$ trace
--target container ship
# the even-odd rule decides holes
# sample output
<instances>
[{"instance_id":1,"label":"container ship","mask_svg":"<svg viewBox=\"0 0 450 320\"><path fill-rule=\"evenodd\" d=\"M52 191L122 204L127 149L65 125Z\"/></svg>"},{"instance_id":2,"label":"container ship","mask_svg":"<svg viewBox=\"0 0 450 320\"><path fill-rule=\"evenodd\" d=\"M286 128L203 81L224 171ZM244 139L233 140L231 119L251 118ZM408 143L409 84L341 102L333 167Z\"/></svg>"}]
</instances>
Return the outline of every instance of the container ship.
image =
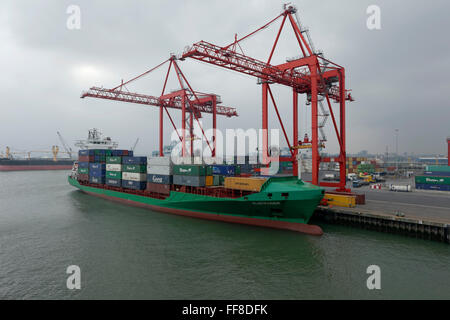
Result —
<instances>
[{"instance_id":1,"label":"container ship","mask_svg":"<svg viewBox=\"0 0 450 320\"><path fill-rule=\"evenodd\" d=\"M88 194L134 206L148 208L154 211L198 218L295 231L317 236L323 233L320 227L308 224L309 220L324 194L324 189L302 181L296 177L266 177L254 175L256 165L250 164L237 165L223 164L173 164L171 157L135 157L132 150L83 149L79 151L79 157L73 168L68 180L71 185Z\"/></svg>"}]
</instances>

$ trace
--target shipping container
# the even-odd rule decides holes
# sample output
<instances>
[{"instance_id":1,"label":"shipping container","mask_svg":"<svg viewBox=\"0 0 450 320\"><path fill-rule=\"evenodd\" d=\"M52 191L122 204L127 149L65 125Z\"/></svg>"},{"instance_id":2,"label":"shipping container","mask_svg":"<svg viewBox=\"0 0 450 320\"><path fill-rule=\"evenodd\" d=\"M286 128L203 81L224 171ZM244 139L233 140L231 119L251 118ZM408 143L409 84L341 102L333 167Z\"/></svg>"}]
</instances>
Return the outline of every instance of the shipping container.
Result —
<instances>
[{"instance_id":1,"label":"shipping container","mask_svg":"<svg viewBox=\"0 0 450 320\"><path fill-rule=\"evenodd\" d=\"M147 157L147 165L152 166L169 166L172 164L171 157Z\"/></svg>"},{"instance_id":2,"label":"shipping container","mask_svg":"<svg viewBox=\"0 0 450 320\"><path fill-rule=\"evenodd\" d=\"M124 156L122 159L122 164L131 165L147 165L147 157L140 157Z\"/></svg>"},{"instance_id":3,"label":"shipping container","mask_svg":"<svg viewBox=\"0 0 450 320\"><path fill-rule=\"evenodd\" d=\"M112 171L106 171L105 177L109 179L114 179L118 180L122 179L122 172Z\"/></svg>"},{"instance_id":4,"label":"shipping container","mask_svg":"<svg viewBox=\"0 0 450 320\"><path fill-rule=\"evenodd\" d=\"M225 188L241 190L259 192L262 186L265 182L267 180L266 178L252 177L225 177L224 184Z\"/></svg>"},{"instance_id":5,"label":"shipping container","mask_svg":"<svg viewBox=\"0 0 450 320\"><path fill-rule=\"evenodd\" d=\"M205 186L213 186L213 176L206 176L205 179Z\"/></svg>"},{"instance_id":6,"label":"shipping container","mask_svg":"<svg viewBox=\"0 0 450 320\"><path fill-rule=\"evenodd\" d=\"M446 177L428 176L416 176L415 179L415 183L424 184L435 184L446 185L450 185L450 177Z\"/></svg>"},{"instance_id":7,"label":"shipping container","mask_svg":"<svg viewBox=\"0 0 450 320\"><path fill-rule=\"evenodd\" d=\"M122 171L125 172L142 173L147 173L147 166L145 165L129 164L125 164L123 165L122 166Z\"/></svg>"},{"instance_id":8,"label":"shipping container","mask_svg":"<svg viewBox=\"0 0 450 320\"><path fill-rule=\"evenodd\" d=\"M111 164L121 164L122 162L122 157L118 156L108 156L110 157L106 157L106 163Z\"/></svg>"},{"instance_id":9,"label":"shipping container","mask_svg":"<svg viewBox=\"0 0 450 320\"><path fill-rule=\"evenodd\" d=\"M106 158L105 155L95 155L94 158L94 162L99 163L104 163L106 162Z\"/></svg>"},{"instance_id":10,"label":"shipping container","mask_svg":"<svg viewBox=\"0 0 450 320\"><path fill-rule=\"evenodd\" d=\"M138 181L126 180L122 180L122 187L130 189L140 190L144 190L146 188L147 182L145 181Z\"/></svg>"},{"instance_id":11,"label":"shipping container","mask_svg":"<svg viewBox=\"0 0 450 320\"><path fill-rule=\"evenodd\" d=\"M429 184L422 184L416 183L416 189L430 190L443 191L450 191L450 185Z\"/></svg>"},{"instance_id":12,"label":"shipping container","mask_svg":"<svg viewBox=\"0 0 450 320\"><path fill-rule=\"evenodd\" d=\"M162 165L153 166L147 165L147 174L151 174L166 175L172 175L173 172L172 167L173 166L160 166Z\"/></svg>"},{"instance_id":13,"label":"shipping container","mask_svg":"<svg viewBox=\"0 0 450 320\"><path fill-rule=\"evenodd\" d=\"M97 169L106 170L106 165L102 163L90 163L89 165L89 169L92 170L93 170Z\"/></svg>"},{"instance_id":14,"label":"shipping container","mask_svg":"<svg viewBox=\"0 0 450 320\"><path fill-rule=\"evenodd\" d=\"M104 184L105 182L105 177L103 176L89 176L89 182L95 184Z\"/></svg>"},{"instance_id":15,"label":"shipping container","mask_svg":"<svg viewBox=\"0 0 450 320\"><path fill-rule=\"evenodd\" d=\"M178 175L174 175L173 178L173 184L176 185L183 185L188 186L201 187L205 186L205 176L198 176Z\"/></svg>"},{"instance_id":16,"label":"shipping container","mask_svg":"<svg viewBox=\"0 0 450 320\"><path fill-rule=\"evenodd\" d=\"M89 169L89 176L98 177L105 177L106 171L103 169Z\"/></svg>"},{"instance_id":17,"label":"shipping container","mask_svg":"<svg viewBox=\"0 0 450 320\"><path fill-rule=\"evenodd\" d=\"M89 168L89 162L78 162L78 167L81 168Z\"/></svg>"},{"instance_id":18,"label":"shipping container","mask_svg":"<svg viewBox=\"0 0 450 320\"><path fill-rule=\"evenodd\" d=\"M86 149L82 150L79 150L78 155L81 156L93 156L94 154L94 150L90 149Z\"/></svg>"},{"instance_id":19,"label":"shipping container","mask_svg":"<svg viewBox=\"0 0 450 320\"><path fill-rule=\"evenodd\" d=\"M173 183L173 179L171 175L167 175L151 174L147 174L147 181L152 183L165 184L171 184Z\"/></svg>"},{"instance_id":20,"label":"shipping container","mask_svg":"<svg viewBox=\"0 0 450 320\"><path fill-rule=\"evenodd\" d=\"M111 186L121 187L122 185L122 181L123 180L119 179L106 178L105 180L105 184Z\"/></svg>"},{"instance_id":21,"label":"shipping container","mask_svg":"<svg viewBox=\"0 0 450 320\"><path fill-rule=\"evenodd\" d=\"M173 168L173 174L176 175L197 176L205 176L206 174L206 166L202 165L174 165Z\"/></svg>"},{"instance_id":22,"label":"shipping container","mask_svg":"<svg viewBox=\"0 0 450 320\"><path fill-rule=\"evenodd\" d=\"M113 164L107 163L106 166L106 171L114 171L118 172L122 171L122 165L120 164Z\"/></svg>"},{"instance_id":23,"label":"shipping container","mask_svg":"<svg viewBox=\"0 0 450 320\"><path fill-rule=\"evenodd\" d=\"M89 174L89 169L87 168L78 167L78 173L81 174Z\"/></svg>"},{"instance_id":24,"label":"shipping container","mask_svg":"<svg viewBox=\"0 0 450 320\"><path fill-rule=\"evenodd\" d=\"M140 181L147 181L147 174L145 173L126 172L122 172L122 178L123 180Z\"/></svg>"},{"instance_id":25,"label":"shipping container","mask_svg":"<svg viewBox=\"0 0 450 320\"><path fill-rule=\"evenodd\" d=\"M159 193L167 195L170 194L170 185L168 184L164 184L147 182L146 189L147 191L152 192Z\"/></svg>"},{"instance_id":26,"label":"shipping container","mask_svg":"<svg viewBox=\"0 0 450 320\"><path fill-rule=\"evenodd\" d=\"M221 175L232 176L236 175L236 166L232 165L213 165L212 167L211 165L213 175Z\"/></svg>"},{"instance_id":27,"label":"shipping container","mask_svg":"<svg viewBox=\"0 0 450 320\"><path fill-rule=\"evenodd\" d=\"M213 186L219 186L220 184L220 176L218 175L214 175L213 178Z\"/></svg>"},{"instance_id":28,"label":"shipping container","mask_svg":"<svg viewBox=\"0 0 450 320\"><path fill-rule=\"evenodd\" d=\"M450 172L440 171L426 171L425 170L424 175L431 176L437 176L450 177Z\"/></svg>"},{"instance_id":29,"label":"shipping container","mask_svg":"<svg viewBox=\"0 0 450 320\"><path fill-rule=\"evenodd\" d=\"M76 180L80 181L87 182L89 181L89 175L87 174L78 174L78 179Z\"/></svg>"},{"instance_id":30,"label":"shipping container","mask_svg":"<svg viewBox=\"0 0 450 320\"><path fill-rule=\"evenodd\" d=\"M94 160L95 160L93 155L91 156L79 156L78 161L81 162L94 162Z\"/></svg>"},{"instance_id":31,"label":"shipping container","mask_svg":"<svg viewBox=\"0 0 450 320\"><path fill-rule=\"evenodd\" d=\"M426 167L426 171L431 171L446 172L450 172L450 166L446 165L429 165Z\"/></svg>"}]
</instances>

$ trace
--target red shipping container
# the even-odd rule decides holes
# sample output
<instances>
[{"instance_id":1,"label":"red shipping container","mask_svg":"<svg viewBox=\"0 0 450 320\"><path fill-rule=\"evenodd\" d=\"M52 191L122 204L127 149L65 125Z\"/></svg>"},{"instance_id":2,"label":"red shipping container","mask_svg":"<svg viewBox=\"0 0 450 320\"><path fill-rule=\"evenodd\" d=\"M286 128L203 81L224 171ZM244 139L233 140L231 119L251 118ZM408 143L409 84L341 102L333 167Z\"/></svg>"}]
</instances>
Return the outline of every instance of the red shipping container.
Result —
<instances>
[{"instance_id":1,"label":"red shipping container","mask_svg":"<svg viewBox=\"0 0 450 320\"><path fill-rule=\"evenodd\" d=\"M147 188L146 190L150 192L154 192L168 195L170 192L170 185L153 183L147 182Z\"/></svg>"},{"instance_id":2,"label":"red shipping container","mask_svg":"<svg viewBox=\"0 0 450 320\"><path fill-rule=\"evenodd\" d=\"M78 181L82 181L85 182L89 181L89 175L87 174L78 174Z\"/></svg>"},{"instance_id":3,"label":"red shipping container","mask_svg":"<svg viewBox=\"0 0 450 320\"><path fill-rule=\"evenodd\" d=\"M78 161L81 162L94 162L94 156L79 156L79 157Z\"/></svg>"}]
</instances>

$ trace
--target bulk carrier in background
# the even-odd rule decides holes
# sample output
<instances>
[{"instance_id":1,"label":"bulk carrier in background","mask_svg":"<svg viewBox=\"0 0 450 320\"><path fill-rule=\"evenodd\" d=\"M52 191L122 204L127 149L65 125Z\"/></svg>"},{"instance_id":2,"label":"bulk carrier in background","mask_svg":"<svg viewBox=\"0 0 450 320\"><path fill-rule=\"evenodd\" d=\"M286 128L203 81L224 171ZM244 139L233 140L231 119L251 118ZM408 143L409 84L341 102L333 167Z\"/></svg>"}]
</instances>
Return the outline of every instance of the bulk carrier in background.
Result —
<instances>
[{"instance_id":1,"label":"bulk carrier in background","mask_svg":"<svg viewBox=\"0 0 450 320\"><path fill-rule=\"evenodd\" d=\"M146 208L161 212L198 218L296 231L313 235L319 235L323 233L320 227L308 224L309 219L324 196L324 189L303 181L295 177L266 177L258 175L258 166L254 160L247 156L236 164L218 163L210 165L198 157L192 162L200 164L188 164L193 158L181 158L185 164L174 164L171 157L144 157L134 156L133 151L98 147L79 150L79 160L75 163L68 180L71 185L88 194L130 205Z\"/></svg>"},{"instance_id":2,"label":"bulk carrier in background","mask_svg":"<svg viewBox=\"0 0 450 320\"><path fill-rule=\"evenodd\" d=\"M58 158L59 148L58 146L53 146L51 151L54 157L50 158L36 157L31 157L31 154L33 151L25 152L20 152L21 153L28 155L24 158L17 158L10 152L10 148L6 146L6 156L0 158L0 171L13 171L36 170L71 170L74 161L70 158ZM44 153L48 151L34 151L35 153ZM19 152L13 152L17 155Z\"/></svg>"}]
</instances>

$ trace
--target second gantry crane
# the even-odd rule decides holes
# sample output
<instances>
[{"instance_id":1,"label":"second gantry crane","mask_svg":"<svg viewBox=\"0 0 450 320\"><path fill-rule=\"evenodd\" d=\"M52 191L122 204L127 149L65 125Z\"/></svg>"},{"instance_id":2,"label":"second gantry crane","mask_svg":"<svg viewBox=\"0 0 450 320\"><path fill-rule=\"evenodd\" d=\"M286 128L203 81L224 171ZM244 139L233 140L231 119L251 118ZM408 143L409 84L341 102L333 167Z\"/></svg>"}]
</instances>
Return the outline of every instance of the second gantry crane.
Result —
<instances>
[{"instance_id":1,"label":"second gantry crane","mask_svg":"<svg viewBox=\"0 0 450 320\"><path fill-rule=\"evenodd\" d=\"M81 98L89 97L141 104L159 107L160 111L159 116L159 154L163 157L163 117L165 111L170 121L182 144L182 156L194 155L194 121L196 121L211 151L211 154L214 158L216 151L216 139L217 115L232 117L238 116L235 108L228 107L220 105L221 101L220 96L214 94L210 94L194 91L177 63L177 59L175 55L171 55L170 58L153 68L115 87L111 89L92 87L87 91L82 93ZM143 77L165 64L170 63L164 80L162 92L160 96L152 96L128 91L126 85ZM202 112L212 114L213 127L212 142L207 138L199 120L202 116ZM167 81L173 66L180 88L167 94L166 91ZM174 109L181 110L182 114L181 133L180 133L171 116L168 109ZM188 143L189 145L189 154L188 151Z\"/></svg>"}]
</instances>

